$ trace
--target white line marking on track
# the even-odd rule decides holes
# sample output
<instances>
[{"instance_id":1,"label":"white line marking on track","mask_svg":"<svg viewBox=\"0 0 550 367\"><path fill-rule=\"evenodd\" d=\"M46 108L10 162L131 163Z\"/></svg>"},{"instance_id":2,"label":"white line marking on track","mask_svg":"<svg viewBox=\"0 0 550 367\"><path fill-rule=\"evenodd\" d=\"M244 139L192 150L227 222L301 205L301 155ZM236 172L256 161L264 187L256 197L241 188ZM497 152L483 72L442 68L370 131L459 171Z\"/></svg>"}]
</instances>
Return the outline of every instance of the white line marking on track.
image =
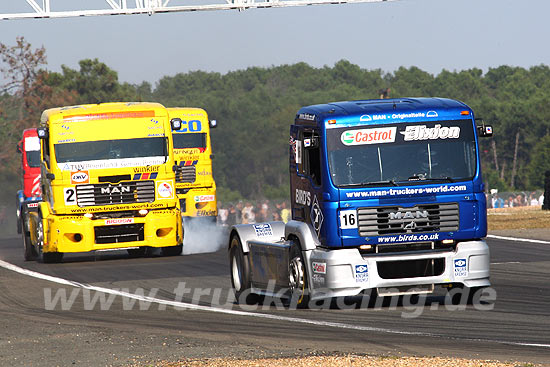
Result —
<instances>
[{"instance_id":1,"label":"white line marking on track","mask_svg":"<svg viewBox=\"0 0 550 367\"><path fill-rule=\"evenodd\" d=\"M496 239L513 241L520 242L527 242L543 244L550 244L550 241L537 240L533 239L517 238L513 237L509 237L494 235L487 235L487 238L492 238Z\"/></svg>"},{"instance_id":2,"label":"white line marking on track","mask_svg":"<svg viewBox=\"0 0 550 367\"><path fill-rule=\"evenodd\" d=\"M147 302L161 304L181 308L227 314L260 318L296 323L307 324L317 326L323 326L335 328L387 333L390 334L411 335L472 341L479 341L511 345L550 348L550 344L527 343L485 339L461 338L424 332L406 331L349 324L284 316L246 311L241 311L211 306L205 306L182 302L165 300L147 296L138 295L113 289L95 286L44 274L27 269L22 268L13 264L0 260L0 267L25 275L56 283L111 294Z\"/></svg>"}]
</instances>

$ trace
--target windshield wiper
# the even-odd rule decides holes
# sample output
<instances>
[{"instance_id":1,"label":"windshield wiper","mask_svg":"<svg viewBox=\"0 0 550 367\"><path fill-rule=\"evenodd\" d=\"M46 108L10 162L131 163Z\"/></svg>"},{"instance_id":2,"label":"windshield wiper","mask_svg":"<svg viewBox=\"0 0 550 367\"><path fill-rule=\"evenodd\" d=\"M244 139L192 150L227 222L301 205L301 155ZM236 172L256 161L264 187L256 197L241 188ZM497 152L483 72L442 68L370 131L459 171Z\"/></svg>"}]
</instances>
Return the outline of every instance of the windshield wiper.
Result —
<instances>
[{"instance_id":1,"label":"windshield wiper","mask_svg":"<svg viewBox=\"0 0 550 367\"><path fill-rule=\"evenodd\" d=\"M423 177L416 175L414 175L410 177L409 176L408 181L447 181L452 183L456 181L452 178L448 176L441 177L435 178L429 178Z\"/></svg>"},{"instance_id":2,"label":"windshield wiper","mask_svg":"<svg viewBox=\"0 0 550 367\"><path fill-rule=\"evenodd\" d=\"M365 186L369 186L384 185L389 184L393 186L400 186L393 180L383 180L381 181L373 181L367 182L355 183L343 185L340 186L342 187L346 187Z\"/></svg>"}]
</instances>

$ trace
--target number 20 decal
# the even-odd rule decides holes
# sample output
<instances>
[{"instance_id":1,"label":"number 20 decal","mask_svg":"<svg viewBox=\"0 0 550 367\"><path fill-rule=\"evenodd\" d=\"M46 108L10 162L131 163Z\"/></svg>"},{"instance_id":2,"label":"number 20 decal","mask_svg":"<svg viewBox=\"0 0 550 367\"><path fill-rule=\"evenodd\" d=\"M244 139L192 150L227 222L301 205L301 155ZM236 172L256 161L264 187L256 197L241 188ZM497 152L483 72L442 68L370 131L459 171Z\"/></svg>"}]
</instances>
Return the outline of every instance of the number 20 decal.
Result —
<instances>
[{"instance_id":1,"label":"number 20 decal","mask_svg":"<svg viewBox=\"0 0 550 367\"><path fill-rule=\"evenodd\" d=\"M345 210L340 212L340 228L343 229L349 229L356 228L358 227L357 220L357 215L356 210Z\"/></svg>"},{"instance_id":2,"label":"number 20 decal","mask_svg":"<svg viewBox=\"0 0 550 367\"><path fill-rule=\"evenodd\" d=\"M200 120L193 120L189 121L182 121L182 127L180 131L181 132L188 132L186 131L194 132L201 131L202 129L202 125Z\"/></svg>"},{"instance_id":3,"label":"number 20 decal","mask_svg":"<svg viewBox=\"0 0 550 367\"><path fill-rule=\"evenodd\" d=\"M76 200L76 192L75 188L71 187L67 188L64 188L64 195L65 205L76 205L77 201Z\"/></svg>"}]
</instances>

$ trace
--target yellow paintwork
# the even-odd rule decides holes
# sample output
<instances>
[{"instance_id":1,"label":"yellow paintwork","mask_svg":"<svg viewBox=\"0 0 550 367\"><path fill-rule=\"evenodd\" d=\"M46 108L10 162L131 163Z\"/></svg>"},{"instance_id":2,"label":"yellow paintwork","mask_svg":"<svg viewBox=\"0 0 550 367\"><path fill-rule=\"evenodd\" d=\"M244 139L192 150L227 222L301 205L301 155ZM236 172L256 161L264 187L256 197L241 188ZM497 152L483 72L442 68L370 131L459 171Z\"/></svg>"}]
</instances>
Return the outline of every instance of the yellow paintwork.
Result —
<instances>
[{"instance_id":1,"label":"yellow paintwork","mask_svg":"<svg viewBox=\"0 0 550 367\"><path fill-rule=\"evenodd\" d=\"M195 171L196 177L194 182L176 182L177 195L181 202L183 216L188 217L217 217L217 206L216 187L212 171L212 152L210 134L210 129L208 116L205 110L198 108L168 108L169 114L169 119L175 118L179 118L184 122L182 130L173 132L174 135L179 134L186 134L201 133L206 134L206 142L204 150L196 148L174 149L174 158L177 165L185 165L185 162L189 162L191 167L196 160Z\"/></svg>"},{"instance_id":2,"label":"yellow paintwork","mask_svg":"<svg viewBox=\"0 0 550 367\"><path fill-rule=\"evenodd\" d=\"M173 143L167 109L158 103L105 103L99 104L55 108L44 111L41 120L41 126L49 129L49 140L41 139L42 149L42 175L43 199L39 208L43 218L44 234L44 252L82 252L95 250L143 246L160 247L175 246L182 243L181 222L181 214L175 190ZM70 144L74 142L144 138L149 137L167 137L167 157L153 157L122 159L113 158L96 161L57 163L55 153L55 144ZM155 197L153 202L84 206L80 207L75 199L69 198L72 189L75 193L76 185L100 184L99 177L126 176L119 182L138 181L154 181L155 189ZM109 225L129 224L144 224L144 240L104 244L95 244L94 228ZM102 214L121 211L133 211L135 216L125 214L123 221L113 221L103 218L96 218ZM145 217L137 214L140 209L149 209ZM38 217L33 217L31 227L36 227ZM95 213L93 220L83 215L87 214ZM31 239L35 242L37 236L32 234ZM49 162L46 153L49 148ZM152 173L156 173L155 177L150 177ZM134 198L138 196L136 188Z\"/></svg>"}]
</instances>

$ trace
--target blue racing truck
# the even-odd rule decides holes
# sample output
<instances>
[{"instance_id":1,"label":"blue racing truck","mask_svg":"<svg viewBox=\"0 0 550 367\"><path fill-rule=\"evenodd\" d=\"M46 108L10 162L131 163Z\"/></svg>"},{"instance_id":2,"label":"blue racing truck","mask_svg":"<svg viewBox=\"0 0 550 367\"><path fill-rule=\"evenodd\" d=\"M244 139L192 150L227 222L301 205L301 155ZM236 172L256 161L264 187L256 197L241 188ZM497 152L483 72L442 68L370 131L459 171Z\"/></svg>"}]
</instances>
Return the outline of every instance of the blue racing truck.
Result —
<instances>
[{"instance_id":1,"label":"blue racing truck","mask_svg":"<svg viewBox=\"0 0 550 367\"><path fill-rule=\"evenodd\" d=\"M308 300L357 295L368 290L379 296L431 293L436 286L463 288L469 292L489 286L489 248L483 239L487 233L486 200L481 173L478 138L492 135L492 127L483 123L477 124L472 110L463 102L439 98L404 98L396 99L349 101L309 106L300 109L290 130L290 172L292 220L287 223L277 222L237 225L230 230L229 251L231 280L238 300L249 302L257 295L280 295L295 300L298 306L307 304Z\"/></svg>"}]
</instances>

